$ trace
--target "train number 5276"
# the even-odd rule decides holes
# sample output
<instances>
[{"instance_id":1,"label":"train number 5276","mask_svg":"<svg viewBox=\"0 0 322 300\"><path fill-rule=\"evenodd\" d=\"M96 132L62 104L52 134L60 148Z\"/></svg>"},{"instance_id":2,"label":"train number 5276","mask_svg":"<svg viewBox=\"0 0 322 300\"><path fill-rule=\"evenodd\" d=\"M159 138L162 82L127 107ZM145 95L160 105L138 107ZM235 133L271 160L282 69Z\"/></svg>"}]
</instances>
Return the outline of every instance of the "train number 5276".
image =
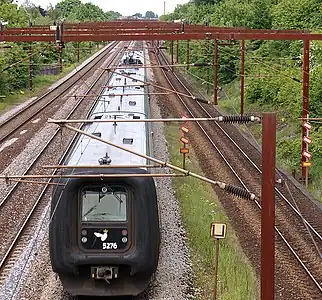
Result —
<instances>
[{"instance_id":1,"label":"train number 5276","mask_svg":"<svg viewBox=\"0 0 322 300\"><path fill-rule=\"evenodd\" d=\"M104 250L108 250L117 249L118 247L117 248L117 243L102 243L102 249Z\"/></svg>"}]
</instances>

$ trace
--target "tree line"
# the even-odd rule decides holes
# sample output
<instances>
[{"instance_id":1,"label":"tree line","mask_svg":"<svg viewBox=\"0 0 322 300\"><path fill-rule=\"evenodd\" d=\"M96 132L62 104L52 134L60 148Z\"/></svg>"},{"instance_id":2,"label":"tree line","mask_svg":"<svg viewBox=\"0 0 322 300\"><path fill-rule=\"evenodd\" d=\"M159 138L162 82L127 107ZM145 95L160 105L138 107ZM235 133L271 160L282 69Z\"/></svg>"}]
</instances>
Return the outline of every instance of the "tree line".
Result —
<instances>
[{"instance_id":1,"label":"tree line","mask_svg":"<svg viewBox=\"0 0 322 300\"><path fill-rule=\"evenodd\" d=\"M301 123L297 118L301 116L302 104L302 91L303 41L246 41L245 90L247 111L277 110L279 124L278 145L277 152L280 163L288 169L293 171L296 177L300 177L301 139ZM296 29L305 31L322 32L322 0L251 0L247 1L233 0L193 0L188 3L177 6L173 13L161 17L161 19L171 21L179 19L184 19L189 23L215 26L240 27L255 29ZM236 99L236 107L239 100L238 96L240 76L240 41L235 41L229 46L219 46L219 84L230 96ZM322 117L322 41L311 41L310 60L310 94L309 98L310 108L310 117ZM322 170L322 126L318 123L314 123L311 133L313 141L309 151L313 153L313 166L310 170L314 186L320 186L322 182L320 174ZM190 42L190 62L213 61L213 53L207 54L207 46L205 41L199 42ZM202 69L190 69L193 74L206 80L206 71ZM181 61L185 61L186 44L181 42L180 51ZM225 102L227 97L223 93L221 102ZM321 190L318 195L322 198Z\"/></svg>"}]
</instances>

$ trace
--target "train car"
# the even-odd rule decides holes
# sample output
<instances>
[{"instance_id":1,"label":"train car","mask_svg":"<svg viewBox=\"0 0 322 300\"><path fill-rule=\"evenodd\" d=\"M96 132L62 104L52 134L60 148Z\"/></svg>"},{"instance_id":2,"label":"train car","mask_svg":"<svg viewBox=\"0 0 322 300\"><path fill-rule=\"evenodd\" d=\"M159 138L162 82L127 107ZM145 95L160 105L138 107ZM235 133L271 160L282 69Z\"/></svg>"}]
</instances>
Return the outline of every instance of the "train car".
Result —
<instances>
[{"instance_id":1,"label":"train car","mask_svg":"<svg viewBox=\"0 0 322 300\"><path fill-rule=\"evenodd\" d=\"M50 253L52 268L59 276L65 290L72 295L110 296L123 295L137 295L146 289L151 277L156 270L158 262L160 238L158 211L155 184L152 177L135 177L130 175L141 174L148 174L148 169L143 167L137 168L129 167L135 165L143 166L147 164L147 160L130 153L125 152L83 135L78 135L70 150L65 162L69 166L88 166L84 168L71 168L63 174L88 175L88 178L66 178L58 180L60 184L53 189L51 205L51 220L49 234ZM128 51L123 57L120 64L127 67L121 71L130 75L132 80L116 74L112 75L107 88L103 91L91 113L90 119L144 119L149 115L145 92L145 87L137 79L144 80L145 70L136 66L143 59L141 51ZM84 131L143 154L150 154L149 128L146 123L113 123L89 123L83 127ZM116 175L106 178L90 177L95 174L105 174ZM92 168L103 164L110 168ZM125 168L113 168L121 165Z\"/></svg>"}]
</instances>

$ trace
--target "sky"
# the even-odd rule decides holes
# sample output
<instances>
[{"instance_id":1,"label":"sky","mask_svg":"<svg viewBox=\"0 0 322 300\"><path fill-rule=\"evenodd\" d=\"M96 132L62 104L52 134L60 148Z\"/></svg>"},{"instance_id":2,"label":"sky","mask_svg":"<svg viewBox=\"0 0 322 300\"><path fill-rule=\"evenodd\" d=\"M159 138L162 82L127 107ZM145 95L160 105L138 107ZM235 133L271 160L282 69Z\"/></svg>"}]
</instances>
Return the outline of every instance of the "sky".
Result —
<instances>
[{"instance_id":1,"label":"sky","mask_svg":"<svg viewBox=\"0 0 322 300\"><path fill-rule=\"evenodd\" d=\"M84 0L81 0L83 3L90 2L100 7L105 11L113 10L118 12L122 14L123 16L132 15L136 13L140 13L144 15L146 11L152 11L160 16L164 11L164 1L166 4L166 13L172 12L178 4L182 4L190 2L188 0L127 0L92 0L88 1ZM61 0L29 0L36 5L39 5L45 9L50 2L53 6L54 5ZM24 2L24 0L17 0L20 4Z\"/></svg>"}]
</instances>

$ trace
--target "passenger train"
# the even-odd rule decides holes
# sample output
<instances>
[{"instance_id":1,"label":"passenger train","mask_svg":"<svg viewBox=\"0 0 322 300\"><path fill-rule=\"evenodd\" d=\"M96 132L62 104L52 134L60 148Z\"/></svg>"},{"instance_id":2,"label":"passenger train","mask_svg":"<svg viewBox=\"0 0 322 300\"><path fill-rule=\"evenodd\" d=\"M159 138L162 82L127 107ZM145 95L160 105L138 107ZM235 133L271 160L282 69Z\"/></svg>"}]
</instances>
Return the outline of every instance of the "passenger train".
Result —
<instances>
[{"instance_id":1,"label":"passenger train","mask_svg":"<svg viewBox=\"0 0 322 300\"><path fill-rule=\"evenodd\" d=\"M119 177L120 174L148 174L148 169L144 167L147 163L146 159L118 149L79 133L70 149L64 164L70 166L63 174L80 174L84 175L103 174L117 174L117 177L60 178L52 193L51 210L51 220L49 234L50 254L53 271L57 273L65 290L73 296L83 295L100 296L137 295L146 289L152 275L156 270L158 262L160 238L158 211L155 184L152 177ZM144 119L148 117L147 88L139 80L145 80L145 69L137 67L144 62L144 51L130 51L130 46L122 58L119 65L127 67L117 72L129 75L131 79L112 73L107 87L99 97L90 115L90 119ZM151 149L148 123L94 123L86 123L82 129L86 132L140 153L150 155ZM94 168L105 164L108 168ZM86 166L83 168L73 168L73 166ZM141 167L133 168L133 164ZM112 166L125 166L120 168Z\"/></svg>"}]
</instances>

